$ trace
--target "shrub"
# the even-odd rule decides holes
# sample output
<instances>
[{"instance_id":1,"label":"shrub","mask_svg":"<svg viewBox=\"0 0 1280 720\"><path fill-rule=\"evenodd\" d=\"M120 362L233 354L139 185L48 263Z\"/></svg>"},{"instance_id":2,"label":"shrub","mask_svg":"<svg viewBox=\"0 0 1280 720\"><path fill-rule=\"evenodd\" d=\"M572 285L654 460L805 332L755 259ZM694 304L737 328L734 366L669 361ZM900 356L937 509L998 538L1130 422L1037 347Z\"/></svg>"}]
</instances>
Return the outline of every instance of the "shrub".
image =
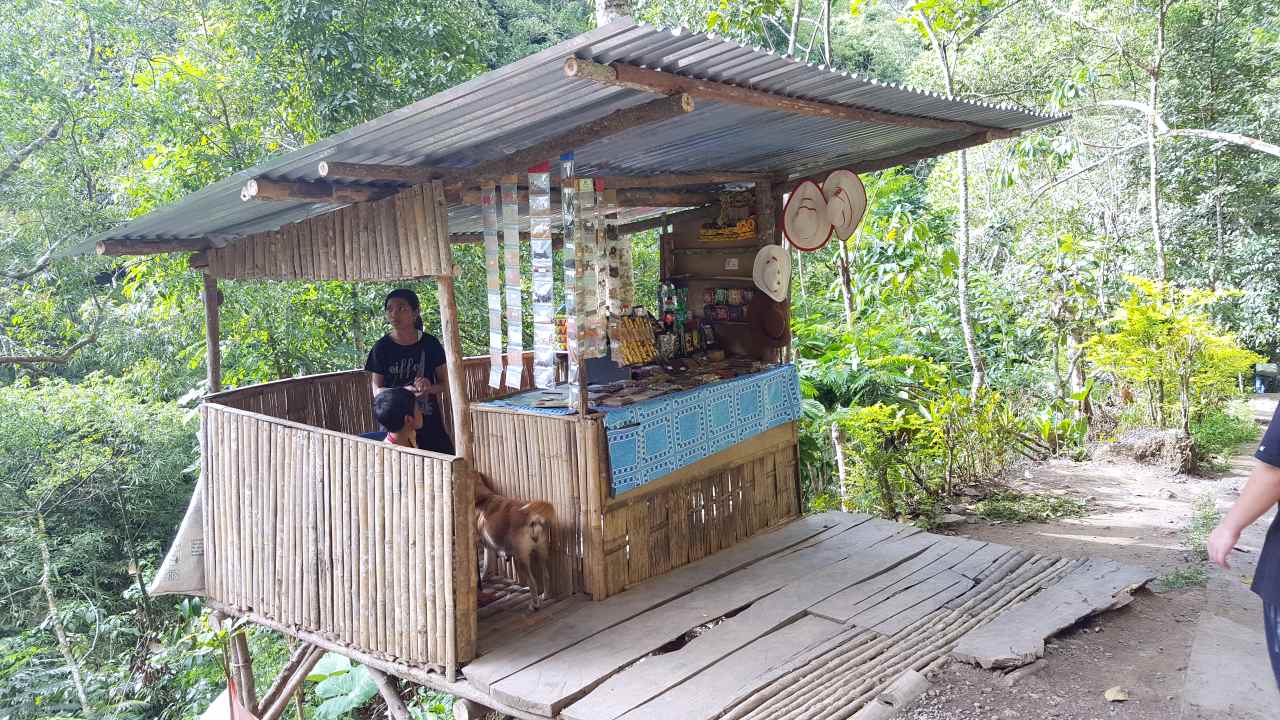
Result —
<instances>
[{"instance_id":1,"label":"shrub","mask_svg":"<svg viewBox=\"0 0 1280 720\"><path fill-rule=\"evenodd\" d=\"M1222 460L1231 455L1240 444L1257 439L1260 430L1247 405L1237 402L1223 408L1215 407L1209 408L1193 416L1190 430L1198 458L1215 458Z\"/></svg>"}]
</instances>

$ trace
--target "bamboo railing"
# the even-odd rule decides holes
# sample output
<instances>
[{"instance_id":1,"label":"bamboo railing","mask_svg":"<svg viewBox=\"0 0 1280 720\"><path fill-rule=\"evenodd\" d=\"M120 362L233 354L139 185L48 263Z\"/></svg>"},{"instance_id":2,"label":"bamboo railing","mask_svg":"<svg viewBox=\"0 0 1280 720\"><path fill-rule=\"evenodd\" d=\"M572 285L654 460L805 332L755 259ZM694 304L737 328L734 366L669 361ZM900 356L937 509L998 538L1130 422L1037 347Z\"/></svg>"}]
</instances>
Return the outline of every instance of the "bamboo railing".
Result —
<instances>
[{"instance_id":1,"label":"bamboo railing","mask_svg":"<svg viewBox=\"0 0 1280 720\"><path fill-rule=\"evenodd\" d=\"M211 396L201 407L202 474L205 479L206 582L210 598L245 615L329 639L336 644L405 666L449 670L473 657L475 640L474 535L474 488L469 475L458 471L455 458L359 438L350 433L372 428L364 372L298 378Z\"/></svg>"}]
</instances>

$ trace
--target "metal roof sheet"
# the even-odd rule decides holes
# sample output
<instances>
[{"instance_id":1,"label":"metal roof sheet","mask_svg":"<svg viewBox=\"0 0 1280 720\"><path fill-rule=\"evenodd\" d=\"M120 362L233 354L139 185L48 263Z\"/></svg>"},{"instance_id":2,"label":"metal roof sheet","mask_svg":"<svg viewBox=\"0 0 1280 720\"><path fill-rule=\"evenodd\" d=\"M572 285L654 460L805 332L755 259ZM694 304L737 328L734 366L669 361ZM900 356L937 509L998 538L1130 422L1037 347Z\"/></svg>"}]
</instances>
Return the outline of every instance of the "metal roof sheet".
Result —
<instances>
[{"instance_id":1,"label":"metal roof sheet","mask_svg":"<svg viewBox=\"0 0 1280 720\"><path fill-rule=\"evenodd\" d=\"M239 191L246 180L257 176L294 180L316 180L319 160L464 168L501 157L578 124L654 99L649 93L566 77L562 64L570 55L604 64L620 62L801 98L1024 131L1066 118L1008 106L955 100L930 92L873 80L702 34L656 28L624 18L303 148L274 158L211 185L179 201L96 236L74 250L83 252L102 239L158 240L242 235L268 230L337 208L334 204L240 200ZM724 170L781 173L796 177L816 169L883 158L964 137L964 132L835 120L701 100L693 113L626 131L576 149L577 174L643 175ZM450 232L471 233L480 229L477 209L459 205L450 207ZM632 220L647 213L631 211Z\"/></svg>"}]
</instances>

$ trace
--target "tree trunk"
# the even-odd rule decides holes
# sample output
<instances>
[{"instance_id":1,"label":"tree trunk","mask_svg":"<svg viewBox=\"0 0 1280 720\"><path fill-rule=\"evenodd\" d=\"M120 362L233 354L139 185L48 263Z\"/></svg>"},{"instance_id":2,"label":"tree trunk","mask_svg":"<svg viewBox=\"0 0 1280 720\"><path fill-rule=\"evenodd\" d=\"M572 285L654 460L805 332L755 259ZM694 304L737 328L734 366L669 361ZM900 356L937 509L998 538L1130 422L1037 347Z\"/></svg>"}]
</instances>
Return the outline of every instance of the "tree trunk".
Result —
<instances>
[{"instance_id":1,"label":"tree trunk","mask_svg":"<svg viewBox=\"0 0 1280 720\"><path fill-rule=\"evenodd\" d=\"M986 372L985 364L977 348L968 299L970 232L970 203L968 177L967 151L961 150L959 154L960 207L959 232L957 239L957 274L959 317L967 355L972 369L971 395L975 396L985 384ZM946 91L949 97L954 97L954 82L946 49L938 38L927 15L921 9L918 16L935 51L943 74Z\"/></svg>"},{"instance_id":2,"label":"tree trunk","mask_svg":"<svg viewBox=\"0 0 1280 720\"><path fill-rule=\"evenodd\" d=\"M959 311L959 317L967 355L972 369L971 394L974 398L985 385L986 375L985 363L977 348L974 330L969 307L969 272L970 260L969 197L967 151L961 150L959 156L961 193L960 233L958 238L957 257L957 276Z\"/></svg>"},{"instance_id":3,"label":"tree trunk","mask_svg":"<svg viewBox=\"0 0 1280 720\"><path fill-rule=\"evenodd\" d=\"M787 54L789 56L794 56L795 47L797 42L798 26L801 14L802 4L802 0L794 0L793 8L789 32Z\"/></svg>"},{"instance_id":4,"label":"tree trunk","mask_svg":"<svg viewBox=\"0 0 1280 720\"><path fill-rule=\"evenodd\" d=\"M831 66L831 45L830 41L832 0L823 0L822 13L821 22L822 20L823 54L824 64L829 67Z\"/></svg>"},{"instance_id":5,"label":"tree trunk","mask_svg":"<svg viewBox=\"0 0 1280 720\"><path fill-rule=\"evenodd\" d=\"M52 625L59 649L68 667L82 710L86 716L91 714L88 700L84 687L79 666L75 658L60 617L58 606L51 585L51 559L47 533L43 513L35 513L38 546L40 551L42 566L40 584L46 599Z\"/></svg>"},{"instance_id":6,"label":"tree trunk","mask_svg":"<svg viewBox=\"0 0 1280 720\"><path fill-rule=\"evenodd\" d=\"M1165 19L1167 8L1166 0L1160 0L1157 22L1156 47L1152 65L1150 69L1149 100L1150 111L1147 123L1147 144L1148 148L1150 221L1154 244L1156 277L1162 282L1167 280L1167 264L1165 247L1162 235L1159 190L1159 155L1157 145L1157 128L1159 89L1159 82L1164 51Z\"/></svg>"},{"instance_id":7,"label":"tree trunk","mask_svg":"<svg viewBox=\"0 0 1280 720\"><path fill-rule=\"evenodd\" d=\"M848 329L852 331L854 327L854 316L852 302L851 270L846 242L838 242L837 253L837 264L839 272L842 300Z\"/></svg>"},{"instance_id":8,"label":"tree trunk","mask_svg":"<svg viewBox=\"0 0 1280 720\"><path fill-rule=\"evenodd\" d=\"M846 485L846 469L843 445L843 435L838 424L833 422L831 426L831 439L837 466L837 475L836 479L841 511L849 512L850 507L848 500L848 489Z\"/></svg>"}]
</instances>

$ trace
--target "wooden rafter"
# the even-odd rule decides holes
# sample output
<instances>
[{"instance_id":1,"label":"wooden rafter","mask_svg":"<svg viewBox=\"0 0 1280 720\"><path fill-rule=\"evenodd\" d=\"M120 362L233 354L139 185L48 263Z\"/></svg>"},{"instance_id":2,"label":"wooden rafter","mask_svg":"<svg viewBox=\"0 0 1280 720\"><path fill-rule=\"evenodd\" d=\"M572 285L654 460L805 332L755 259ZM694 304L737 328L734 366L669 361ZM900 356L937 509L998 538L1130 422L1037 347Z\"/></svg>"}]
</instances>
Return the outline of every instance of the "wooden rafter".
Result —
<instances>
[{"instance_id":1,"label":"wooden rafter","mask_svg":"<svg viewBox=\"0 0 1280 720\"><path fill-rule=\"evenodd\" d=\"M956 131L1009 133L1013 131L965 122L931 117L891 113L862 107L802 99L736 85L684 76L623 63L605 65L570 56L565 62L564 71L567 76L630 89L663 94L682 93L701 99L763 108L771 110L847 121Z\"/></svg>"},{"instance_id":2,"label":"wooden rafter","mask_svg":"<svg viewBox=\"0 0 1280 720\"><path fill-rule=\"evenodd\" d=\"M286 181L258 177L248 180L242 188L240 196L242 201L258 200L277 201L298 201L348 204L382 199L394 193L397 189L364 185L342 185L326 182Z\"/></svg>"},{"instance_id":3,"label":"wooden rafter","mask_svg":"<svg viewBox=\"0 0 1280 720\"><path fill-rule=\"evenodd\" d=\"M96 245L96 254L110 256L123 256L146 255L175 252L199 252L216 246L210 239L202 238L157 240L125 239L99 241Z\"/></svg>"},{"instance_id":4,"label":"wooden rafter","mask_svg":"<svg viewBox=\"0 0 1280 720\"><path fill-rule=\"evenodd\" d=\"M695 207L718 201L718 196L714 193L690 192L637 189L633 190L618 190L617 195L617 207ZM466 204L480 205L480 190L464 192L462 199ZM528 198L527 188L521 188L518 193L520 202L527 202ZM559 190L552 188L552 199L558 202Z\"/></svg>"}]
</instances>

